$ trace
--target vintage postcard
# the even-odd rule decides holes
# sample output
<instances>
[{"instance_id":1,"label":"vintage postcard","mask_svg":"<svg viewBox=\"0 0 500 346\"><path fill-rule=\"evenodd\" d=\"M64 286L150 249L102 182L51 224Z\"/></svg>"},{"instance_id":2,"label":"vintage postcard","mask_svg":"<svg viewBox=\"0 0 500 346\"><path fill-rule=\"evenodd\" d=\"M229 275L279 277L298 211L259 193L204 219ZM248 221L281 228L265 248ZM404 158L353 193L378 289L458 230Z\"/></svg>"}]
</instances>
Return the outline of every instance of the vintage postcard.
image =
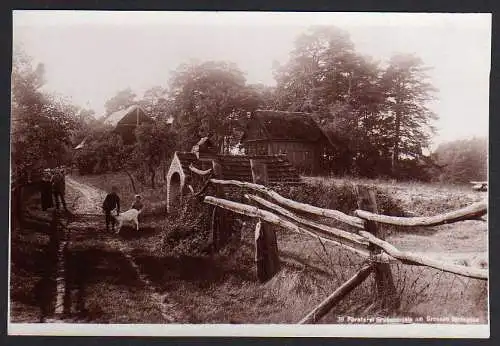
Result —
<instances>
[{"instance_id":1,"label":"vintage postcard","mask_svg":"<svg viewBox=\"0 0 500 346\"><path fill-rule=\"evenodd\" d=\"M491 14L445 13L357 13L14 11L11 110L11 196L8 334L17 335L252 336L406 337L489 338L488 163L489 82L491 45Z\"/></svg>"}]
</instances>

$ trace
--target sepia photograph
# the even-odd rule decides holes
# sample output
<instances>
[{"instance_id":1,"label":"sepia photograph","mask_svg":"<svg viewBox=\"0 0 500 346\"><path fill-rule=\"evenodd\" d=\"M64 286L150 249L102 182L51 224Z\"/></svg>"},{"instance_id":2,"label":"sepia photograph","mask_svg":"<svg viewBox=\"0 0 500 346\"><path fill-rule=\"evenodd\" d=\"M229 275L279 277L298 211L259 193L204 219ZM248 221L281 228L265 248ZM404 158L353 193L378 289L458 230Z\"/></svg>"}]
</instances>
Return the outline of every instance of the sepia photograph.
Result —
<instances>
[{"instance_id":1,"label":"sepia photograph","mask_svg":"<svg viewBox=\"0 0 500 346\"><path fill-rule=\"evenodd\" d=\"M491 13L265 12L218 12L13 10L11 121L8 334L13 335L251 336L406 337L488 338L490 334L488 222L488 150L491 50Z\"/></svg>"}]
</instances>

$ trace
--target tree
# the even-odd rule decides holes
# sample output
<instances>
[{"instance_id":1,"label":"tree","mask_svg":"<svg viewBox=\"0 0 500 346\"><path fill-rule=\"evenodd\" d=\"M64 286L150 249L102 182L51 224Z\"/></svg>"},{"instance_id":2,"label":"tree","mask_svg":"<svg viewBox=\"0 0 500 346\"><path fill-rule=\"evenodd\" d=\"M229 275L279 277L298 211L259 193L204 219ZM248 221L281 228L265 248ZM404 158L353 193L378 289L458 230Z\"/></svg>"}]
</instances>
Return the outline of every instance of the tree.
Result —
<instances>
[{"instance_id":1,"label":"tree","mask_svg":"<svg viewBox=\"0 0 500 346\"><path fill-rule=\"evenodd\" d=\"M488 167L488 142L486 138L473 138L469 139L457 140L440 144L433 154L438 164L444 167L441 178L446 181L456 183L466 183L470 181L478 181L487 180Z\"/></svg>"},{"instance_id":2,"label":"tree","mask_svg":"<svg viewBox=\"0 0 500 346\"><path fill-rule=\"evenodd\" d=\"M12 103L11 107L12 123L11 133L12 143L12 172L15 179L26 178L46 167L65 164L68 160L68 155L71 144L71 133L74 127L74 117L76 108L63 99L42 92L41 87L45 84L44 68L43 64L39 64L34 69L31 57L27 56L19 47L15 47L13 56L12 79Z\"/></svg>"},{"instance_id":3,"label":"tree","mask_svg":"<svg viewBox=\"0 0 500 346\"><path fill-rule=\"evenodd\" d=\"M313 113L316 120L337 146L329 153L323 163L324 169L338 173L357 173L361 175L368 175L384 170L387 152L383 129L385 124L381 115L384 108L385 96L380 84L381 70L378 62L360 55L356 52L347 32L333 26L312 28L298 38L289 60L284 66L275 66L275 77L277 81L276 94L278 108L294 111L302 111Z\"/></svg>"},{"instance_id":4,"label":"tree","mask_svg":"<svg viewBox=\"0 0 500 346\"><path fill-rule=\"evenodd\" d=\"M160 163L165 162L167 157L172 155L175 149L176 143L176 137L170 123L160 120L150 124L146 124L139 126L136 130L137 141L136 152L136 158L140 158L141 162L146 166L150 175L151 187L155 189L155 179L157 168L162 164Z\"/></svg>"},{"instance_id":5,"label":"tree","mask_svg":"<svg viewBox=\"0 0 500 346\"><path fill-rule=\"evenodd\" d=\"M275 88L259 83L257 84L251 84L247 85L247 96L248 104L250 108L261 109L276 109Z\"/></svg>"},{"instance_id":6,"label":"tree","mask_svg":"<svg viewBox=\"0 0 500 346\"><path fill-rule=\"evenodd\" d=\"M432 95L436 90L428 80L427 72L429 68L425 67L422 60L414 55L398 54L391 58L382 78L382 82L386 95L386 104L388 124L386 132L391 134L392 140L392 176L398 176L398 162L401 156L412 157L417 157L422 154L422 149L429 146L431 135L435 132L430 122L438 117L428 108L427 103L433 99Z\"/></svg>"},{"instance_id":7,"label":"tree","mask_svg":"<svg viewBox=\"0 0 500 346\"><path fill-rule=\"evenodd\" d=\"M241 119L245 117L247 112L255 109L258 105L255 99L256 94L251 93L245 84L245 79L242 72L232 63L210 61L198 64L181 65L175 72L171 81L169 97L172 107L172 111L177 117L175 124L176 128L179 132L180 147L185 150L189 150L202 136L210 136L221 152L228 152L232 146L239 140L235 134L235 129L242 126Z\"/></svg>"},{"instance_id":8,"label":"tree","mask_svg":"<svg viewBox=\"0 0 500 346\"><path fill-rule=\"evenodd\" d=\"M333 26L312 27L305 33L299 36L295 42L294 48L290 54L290 60L284 65L274 64L274 74L277 84L276 92L278 108L294 111L319 112L328 112L330 106L344 101L348 94L353 67L356 63L357 57L352 43L347 32Z\"/></svg>"},{"instance_id":9,"label":"tree","mask_svg":"<svg viewBox=\"0 0 500 346\"><path fill-rule=\"evenodd\" d=\"M106 115L107 116L117 111L127 108L135 103L136 103L136 94L130 89L132 88L128 88L118 92L116 95L111 98L105 103Z\"/></svg>"},{"instance_id":10,"label":"tree","mask_svg":"<svg viewBox=\"0 0 500 346\"><path fill-rule=\"evenodd\" d=\"M171 106L168 101L167 89L160 86L156 86L147 90L144 94L142 99L137 102L147 114L154 120L160 120L164 121L169 119L172 116L171 111Z\"/></svg>"},{"instance_id":11,"label":"tree","mask_svg":"<svg viewBox=\"0 0 500 346\"><path fill-rule=\"evenodd\" d=\"M86 138L86 142L84 146L76 152L75 159L80 174L86 174L103 173L110 170L117 170L121 165L120 151L123 144L121 137L112 131L111 126L103 126L94 129Z\"/></svg>"},{"instance_id":12,"label":"tree","mask_svg":"<svg viewBox=\"0 0 500 346\"><path fill-rule=\"evenodd\" d=\"M93 132L96 128L101 126L101 125L95 116L95 112L90 109L84 109L82 108L77 110L74 119L75 126L72 132L71 138L72 145L73 147L79 144Z\"/></svg>"}]
</instances>

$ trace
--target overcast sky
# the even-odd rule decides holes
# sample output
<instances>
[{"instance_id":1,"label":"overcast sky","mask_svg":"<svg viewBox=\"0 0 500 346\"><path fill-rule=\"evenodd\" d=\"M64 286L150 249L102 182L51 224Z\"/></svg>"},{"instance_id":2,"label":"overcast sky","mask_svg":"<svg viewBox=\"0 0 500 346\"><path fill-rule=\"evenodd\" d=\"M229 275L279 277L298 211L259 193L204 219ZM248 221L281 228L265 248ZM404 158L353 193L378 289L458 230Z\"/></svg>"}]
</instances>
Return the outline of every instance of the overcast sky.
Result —
<instances>
[{"instance_id":1,"label":"overcast sky","mask_svg":"<svg viewBox=\"0 0 500 346\"><path fill-rule=\"evenodd\" d=\"M26 52L38 62L44 62L46 69L47 89L69 97L76 104L94 109L100 116L104 111L104 103L122 89L129 87L140 96L148 88L157 85L167 86L170 72L191 59L233 61L245 72L248 83L275 84L272 74L272 61L286 62L296 37L311 25L335 25L348 31L357 51L386 62L393 53L416 53L429 66L434 68L430 72L432 83L439 89L438 100L431 106L440 118L435 124L439 132L433 143L474 136L488 136L491 18L490 14L304 13L251 13L247 12L211 13L43 11L14 11L14 44L22 44Z\"/></svg>"}]
</instances>

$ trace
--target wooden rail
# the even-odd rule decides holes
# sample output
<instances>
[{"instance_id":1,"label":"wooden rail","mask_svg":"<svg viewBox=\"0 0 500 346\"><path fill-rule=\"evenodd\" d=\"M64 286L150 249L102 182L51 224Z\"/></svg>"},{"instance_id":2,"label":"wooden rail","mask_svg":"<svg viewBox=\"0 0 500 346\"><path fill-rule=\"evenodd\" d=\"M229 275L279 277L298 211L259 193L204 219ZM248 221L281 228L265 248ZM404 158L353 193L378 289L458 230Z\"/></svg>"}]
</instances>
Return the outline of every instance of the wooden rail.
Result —
<instances>
[{"instance_id":1,"label":"wooden rail","mask_svg":"<svg viewBox=\"0 0 500 346\"><path fill-rule=\"evenodd\" d=\"M311 213L317 215L335 219L335 220L343 222L359 229L364 229L364 222L361 218L348 215L336 210L326 209L291 200L282 196L276 192L262 185L234 180L228 180L210 179L211 183L223 185L232 185L251 189L266 195L283 205L300 211Z\"/></svg>"},{"instance_id":2,"label":"wooden rail","mask_svg":"<svg viewBox=\"0 0 500 346\"><path fill-rule=\"evenodd\" d=\"M296 224L270 212L248 205L211 196L206 196L204 200L206 203L220 207L234 212L248 216L260 218L268 222L282 227L297 233L309 235L317 238L325 242L331 243L356 253L366 258L370 257L370 253L366 250L358 249L335 240L323 237L311 231L297 225Z\"/></svg>"},{"instance_id":3,"label":"wooden rail","mask_svg":"<svg viewBox=\"0 0 500 346\"><path fill-rule=\"evenodd\" d=\"M434 226L471 219L476 219L486 214L487 212L487 204L485 200L481 202L478 202L464 208L438 215L426 217L400 217L381 215L362 210L356 210L355 215L363 219L391 225L412 227L419 226Z\"/></svg>"},{"instance_id":4,"label":"wooden rail","mask_svg":"<svg viewBox=\"0 0 500 346\"><path fill-rule=\"evenodd\" d=\"M384 224L409 227L422 226L434 226L472 219L478 219L487 213L487 202L482 201L461 209L429 217L398 217L379 215L374 191L363 187L356 187L355 192L358 198L358 210L354 211L355 216L348 215L337 210L326 209L295 201L284 197L264 185L267 180L266 168L257 162L252 162L253 183L234 180L224 180L211 178L210 171L199 171L191 169L194 173L202 175L206 173L206 183L198 195L205 190L208 184L215 184L219 190L226 184L256 191L259 195L247 193L244 197L258 206L226 200L224 194L217 194L218 197L205 196L204 202L233 212L258 219L256 233L256 256L259 254L259 246L263 246L262 229L265 225L264 221L298 233L307 235L355 253L366 259L369 263L360 269L353 277L343 284L299 322L301 324L317 322L338 302L373 273L382 305L391 310L399 306L399 299L395 294L395 289L389 262L396 261L410 265L425 266L462 276L482 280L488 280L488 269L464 266L437 260L407 251L402 251L383 239L383 232L379 232L377 225ZM298 214L294 211L322 216L336 220L354 227L354 230L347 231L312 220ZM276 241L274 241L273 255L277 254ZM270 276L263 275L264 280L274 275L274 270ZM256 271L263 273L264 265ZM275 233L271 229L270 236ZM263 197L271 198L272 202Z\"/></svg>"},{"instance_id":5,"label":"wooden rail","mask_svg":"<svg viewBox=\"0 0 500 346\"><path fill-rule=\"evenodd\" d=\"M191 171L194 173L199 174L197 175L205 176L213 172L211 168L206 170L202 170L195 167L194 166L193 164L190 164L189 169Z\"/></svg>"},{"instance_id":6,"label":"wooden rail","mask_svg":"<svg viewBox=\"0 0 500 346\"><path fill-rule=\"evenodd\" d=\"M368 244L365 238L354 233L347 232L336 228L332 227L316 222L305 219L298 216L292 212L275 204L255 195L245 194L245 197L250 200L256 201L258 203L283 215L293 220L306 225L320 230L327 233L327 234L346 239L359 244L367 246Z\"/></svg>"},{"instance_id":7,"label":"wooden rail","mask_svg":"<svg viewBox=\"0 0 500 346\"><path fill-rule=\"evenodd\" d=\"M371 234L361 230L359 233L372 243L381 248L389 255L400 260L404 263L409 264L413 264L426 266L463 276L484 280L488 280L488 270L457 265L431 259L427 257L418 255L408 252L404 252L399 250L391 244L375 237Z\"/></svg>"},{"instance_id":8,"label":"wooden rail","mask_svg":"<svg viewBox=\"0 0 500 346\"><path fill-rule=\"evenodd\" d=\"M360 231L359 234L369 242L384 250L390 257L378 258L382 261L386 261L394 258L408 264L422 265L463 276L484 280L488 279L488 271L484 269L467 267L460 265L451 264L408 252L401 251L389 243L380 239L365 231ZM210 196L205 196L205 202L243 215L260 218L268 222L298 233L307 234L356 253L364 257L371 257L368 251L350 246L337 240L323 237L309 230L268 211L249 205ZM338 236L338 233L332 233L332 235Z\"/></svg>"},{"instance_id":9,"label":"wooden rail","mask_svg":"<svg viewBox=\"0 0 500 346\"><path fill-rule=\"evenodd\" d=\"M299 324L309 324L318 322L323 316L331 310L331 308L356 287L362 283L371 273L374 270L373 265L366 265L351 278L343 284L336 290L327 298L322 302L300 321Z\"/></svg>"}]
</instances>

